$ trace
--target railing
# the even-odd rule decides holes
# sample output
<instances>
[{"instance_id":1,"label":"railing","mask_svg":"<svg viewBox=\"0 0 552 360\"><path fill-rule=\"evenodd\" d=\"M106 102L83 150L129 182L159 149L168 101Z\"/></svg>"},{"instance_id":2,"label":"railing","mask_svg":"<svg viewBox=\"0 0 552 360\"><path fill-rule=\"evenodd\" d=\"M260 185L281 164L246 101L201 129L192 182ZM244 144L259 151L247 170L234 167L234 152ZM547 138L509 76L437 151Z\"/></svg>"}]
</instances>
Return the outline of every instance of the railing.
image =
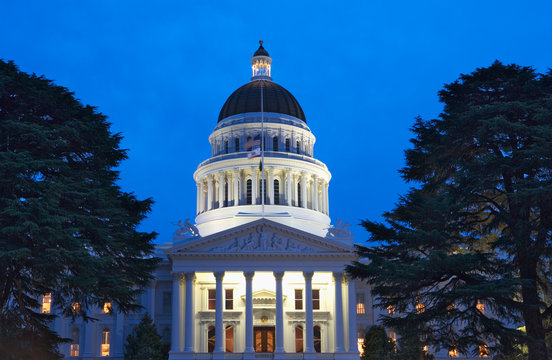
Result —
<instances>
[{"instance_id":1,"label":"railing","mask_svg":"<svg viewBox=\"0 0 552 360\"><path fill-rule=\"evenodd\" d=\"M315 358L318 360L335 360L335 353L315 353ZM302 360L305 358L304 353L285 353L284 355L285 359L294 360ZM193 357L197 360L211 360L213 357L213 353L195 353ZM244 353L234 353L224 352L224 359L244 359ZM259 353L258 352L254 353L254 359L274 359L274 353Z\"/></svg>"}]
</instances>

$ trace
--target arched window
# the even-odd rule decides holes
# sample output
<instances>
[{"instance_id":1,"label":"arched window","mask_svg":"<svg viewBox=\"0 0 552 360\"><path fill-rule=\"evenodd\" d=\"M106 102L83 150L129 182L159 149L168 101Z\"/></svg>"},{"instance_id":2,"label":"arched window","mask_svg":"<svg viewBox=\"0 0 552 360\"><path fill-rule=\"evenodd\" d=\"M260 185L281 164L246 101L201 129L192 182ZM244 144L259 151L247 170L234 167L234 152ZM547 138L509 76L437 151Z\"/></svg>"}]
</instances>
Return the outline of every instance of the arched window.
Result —
<instances>
[{"instance_id":1,"label":"arched window","mask_svg":"<svg viewBox=\"0 0 552 360\"><path fill-rule=\"evenodd\" d=\"M278 138L279 137L275 136L273 138L273 151L278 151L278 147L279 143Z\"/></svg>"},{"instance_id":2,"label":"arched window","mask_svg":"<svg viewBox=\"0 0 552 360\"><path fill-rule=\"evenodd\" d=\"M234 350L234 329L232 325L226 327L226 352L233 352Z\"/></svg>"},{"instance_id":3,"label":"arched window","mask_svg":"<svg viewBox=\"0 0 552 360\"><path fill-rule=\"evenodd\" d=\"M259 187L261 190L261 199L264 194L264 203L267 204L268 202L267 194L266 189L266 179L262 180L263 179L259 180Z\"/></svg>"},{"instance_id":4,"label":"arched window","mask_svg":"<svg viewBox=\"0 0 552 360\"><path fill-rule=\"evenodd\" d=\"M285 140L285 146L286 152L290 152L291 151L290 148L290 140L291 139L287 138Z\"/></svg>"},{"instance_id":5,"label":"arched window","mask_svg":"<svg viewBox=\"0 0 552 360\"><path fill-rule=\"evenodd\" d=\"M319 353L321 352L321 330L320 326L314 326L313 330L314 346L315 351Z\"/></svg>"},{"instance_id":6,"label":"arched window","mask_svg":"<svg viewBox=\"0 0 552 360\"><path fill-rule=\"evenodd\" d=\"M110 354L110 330L105 328L102 332L101 341L101 351L100 355L103 356L109 356Z\"/></svg>"},{"instance_id":7,"label":"arched window","mask_svg":"<svg viewBox=\"0 0 552 360\"><path fill-rule=\"evenodd\" d=\"M238 137L236 137L235 140L235 152L239 152L240 148L239 150L240 146L240 142Z\"/></svg>"},{"instance_id":8,"label":"arched window","mask_svg":"<svg viewBox=\"0 0 552 360\"><path fill-rule=\"evenodd\" d=\"M209 353L212 353L214 351L215 345L215 327L213 326L209 326L208 329L208 349L207 349Z\"/></svg>"},{"instance_id":9,"label":"arched window","mask_svg":"<svg viewBox=\"0 0 552 360\"><path fill-rule=\"evenodd\" d=\"M301 185L299 182L297 185L297 194L298 204L297 202L296 206L300 207L302 203Z\"/></svg>"},{"instance_id":10,"label":"arched window","mask_svg":"<svg viewBox=\"0 0 552 360\"><path fill-rule=\"evenodd\" d=\"M301 326L297 326L296 328L295 326L295 345L296 351L297 353L305 351L303 349L304 344L303 335L303 329Z\"/></svg>"},{"instance_id":11,"label":"arched window","mask_svg":"<svg viewBox=\"0 0 552 360\"><path fill-rule=\"evenodd\" d=\"M274 179L274 184L273 182L274 190L274 203L275 205L279 205L280 204L279 187L279 181L278 179Z\"/></svg>"},{"instance_id":12,"label":"arched window","mask_svg":"<svg viewBox=\"0 0 552 360\"><path fill-rule=\"evenodd\" d=\"M229 191L228 187L228 183L229 182L225 181L224 186L224 201L223 206L226 207L228 206L228 198L229 196L228 191Z\"/></svg>"},{"instance_id":13,"label":"arched window","mask_svg":"<svg viewBox=\"0 0 552 360\"><path fill-rule=\"evenodd\" d=\"M79 356L79 348L80 334L80 330L77 328L73 328L71 332L70 357L75 357Z\"/></svg>"},{"instance_id":14,"label":"arched window","mask_svg":"<svg viewBox=\"0 0 552 360\"><path fill-rule=\"evenodd\" d=\"M228 154L229 152L229 144L228 140L225 140L225 153Z\"/></svg>"},{"instance_id":15,"label":"arched window","mask_svg":"<svg viewBox=\"0 0 552 360\"><path fill-rule=\"evenodd\" d=\"M246 203L247 205L251 205L252 203L252 180L250 179L248 179L246 185Z\"/></svg>"},{"instance_id":16,"label":"arched window","mask_svg":"<svg viewBox=\"0 0 552 360\"><path fill-rule=\"evenodd\" d=\"M297 154L300 154L301 153L301 149L300 148L301 144L300 141L297 141L296 144L296 150Z\"/></svg>"}]
</instances>

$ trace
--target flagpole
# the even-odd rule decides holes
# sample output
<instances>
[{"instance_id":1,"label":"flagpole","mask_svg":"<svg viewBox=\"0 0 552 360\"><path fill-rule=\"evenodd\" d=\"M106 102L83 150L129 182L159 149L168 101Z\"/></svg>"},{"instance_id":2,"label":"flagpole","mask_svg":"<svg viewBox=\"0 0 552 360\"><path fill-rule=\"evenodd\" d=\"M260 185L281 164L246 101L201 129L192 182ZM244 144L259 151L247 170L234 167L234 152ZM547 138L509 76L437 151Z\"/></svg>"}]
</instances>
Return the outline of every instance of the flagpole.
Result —
<instances>
[{"instance_id":1,"label":"flagpole","mask_svg":"<svg viewBox=\"0 0 552 360\"><path fill-rule=\"evenodd\" d=\"M266 191L266 186L264 172L264 150L265 146L264 141L265 141L264 130L264 119L263 86L264 81L265 80L261 79L261 134L261 186L262 214L262 218L264 218L265 197Z\"/></svg>"}]
</instances>

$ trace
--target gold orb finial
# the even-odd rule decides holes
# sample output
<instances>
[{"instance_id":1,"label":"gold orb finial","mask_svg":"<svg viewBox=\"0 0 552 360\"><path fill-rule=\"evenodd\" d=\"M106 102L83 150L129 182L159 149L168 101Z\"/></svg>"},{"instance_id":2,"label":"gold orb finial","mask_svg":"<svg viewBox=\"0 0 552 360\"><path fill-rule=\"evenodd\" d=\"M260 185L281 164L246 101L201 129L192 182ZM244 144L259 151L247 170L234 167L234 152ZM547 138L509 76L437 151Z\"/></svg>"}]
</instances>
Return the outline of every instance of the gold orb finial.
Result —
<instances>
[{"instance_id":1,"label":"gold orb finial","mask_svg":"<svg viewBox=\"0 0 552 360\"><path fill-rule=\"evenodd\" d=\"M263 40L259 40L259 43L262 47L263 44Z\"/></svg>"}]
</instances>

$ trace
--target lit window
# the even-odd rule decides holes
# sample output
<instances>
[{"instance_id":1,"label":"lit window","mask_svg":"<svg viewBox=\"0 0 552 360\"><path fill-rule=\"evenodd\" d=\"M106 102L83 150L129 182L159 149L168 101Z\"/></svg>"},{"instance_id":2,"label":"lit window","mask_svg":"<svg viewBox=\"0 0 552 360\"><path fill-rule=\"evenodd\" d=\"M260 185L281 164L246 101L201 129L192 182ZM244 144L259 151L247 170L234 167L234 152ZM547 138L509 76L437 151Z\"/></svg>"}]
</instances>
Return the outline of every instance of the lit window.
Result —
<instances>
[{"instance_id":1,"label":"lit window","mask_svg":"<svg viewBox=\"0 0 552 360\"><path fill-rule=\"evenodd\" d=\"M485 312L485 307L484 303L479 300L478 299L476 306L477 310L478 310L482 313L484 314Z\"/></svg>"},{"instance_id":2,"label":"lit window","mask_svg":"<svg viewBox=\"0 0 552 360\"><path fill-rule=\"evenodd\" d=\"M111 304L110 302L106 302L105 304L104 302L103 309L103 313L105 313L106 314L111 312L112 310Z\"/></svg>"},{"instance_id":3,"label":"lit window","mask_svg":"<svg viewBox=\"0 0 552 360\"><path fill-rule=\"evenodd\" d=\"M423 313L424 311L425 313L425 305L421 303L417 303L416 306L416 312L419 314Z\"/></svg>"},{"instance_id":4,"label":"lit window","mask_svg":"<svg viewBox=\"0 0 552 360\"><path fill-rule=\"evenodd\" d=\"M312 298L313 306L313 310L320 310L320 290L318 289L313 289L312 292Z\"/></svg>"},{"instance_id":5,"label":"lit window","mask_svg":"<svg viewBox=\"0 0 552 360\"><path fill-rule=\"evenodd\" d=\"M110 354L110 332L108 329L104 329L102 332L101 345L101 351L100 355L103 357L104 356L109 356Z\"/></svg>"},{"instance_id":6,"label":"lit window","mask_svg":"<svg viewBox=\"0 0 552 360\"><path fill-rule=\"evenodd\" d=\"M364 338L360 337L358 337L357 340L357 348L361 356L361 358L364 352L363 346L364 342Z\"/></svg>"},{"instance_id":7,"label":"lit window","mask_svg":"<svg viewBox=\"0 0 552 360\"><path fill-rule=\"evenodd\" d=\"M422 348L422 350L424 353L428 353L428 346L426 345L425 344Z\"/></svg>"},{"instance_id":8,"label":"lit window","mask_svg":"<svg viewBox=\"0 0 552 360\"><path fill-rule=\"evenodd\" d=\"M72 311L75 313L80 313L82 309L81 306L82 305L78 302L74 302L72 305Z\"/></svg>"},{"instance_id":9,"label":"lit window","mask_svg":"<svg viewBox=\"0 0 552 360\"><path fill-rule=\"evenodd\" d=\"M51 293L50 293L43 295L42 302L42 313L50 313L51 311L51 301L52 301L51 297Z\"/></svg>"},{"instance_id":10,"label":"lit window","mask_svg":"<svg viewBox=\"0 0 552 360\"><path fill-rule=\"evenodd\" d=\"M395 352L397 349L397 334L394 332L390 332L389 334L389 338L390 338L393 345Z\"/></svg>"},{"instance_id":11,"label":"lit window","mask_svg":"<svg viewBox=\"0 0 552 360\"><path fill-rule=\"evenodd\" d=\"M211 310L215 310L216 308L216 290L214 289L208 289L208 309Z\"/></svg>"},{"instance_id":12,"label":"lit window","mask_svg":"<svg viewBox=\"0 0 552 360\"><path fill-rule=\"evenodd\" d=\"M226 352L233 352L234 348L234 329L232 325L226 327Z\"/></svg>"},{"instance_id":13,"label":"lit window","mask_svg":"<svg viewBox=\"0 0 552 360\"><path fill-rule=\"evenodd\" d=\"M225 309L228 310L232 310L233 308L233 289L226 289L225 292Z\"/></svg>"},{"instance_id":14,"label":"lit window","mask_svg":"<svg viewBox=\"0 0 552 360\"><path fill-rule=\"evenodd\" d=\"M448 308L446 308L448 312L450 312L456 309L456 305L453 303L451 303L451 304L446 307Z\"/></svg>"},{"instance_id":15,"label":"lit window","mask_svg":"<svg viewBox=\"0 0 552 360\"><path fill-rule=\"evenodd\" d=\"M388 314L395 314L395 307L396 306L391 305L387 306L387 308Z\"/></svg>"},{"instance_id":16,"label":"lit window","mask_svg":"<svg viewBox=\"0 0 552 360\"><path fill-rule=\"evenodd\" d=\"M451 347L453 348L450 348L448 353L450 357L458 357L459 355L458 356L458 351L456 347Z\"/></svg>"},{"instance_id":17,"label":"lit window","mask_svg":"<svg viewBox=\"0 0 552 360\"><path fill-rule=\"evenodd\" d=\"M71 357L75 357L79 356L79 342L80 332L78 328L73 328L72 331L71 335L70 354Z\"/></svg>"},{"instance_id":18,"label":"lit window","mask_svg":"<svg viewBox=\"0 0 552 360\"><path fill-rule=\"evenodd\" d=\"M321 351L321 330L320 326L314 326L313 331L314 348L316 353L317 352L320 353Z\"/></svg>"},{"instance_id":19,"label":"lit window","mask_svg":"<svg viewBox=\"0 0 552 360\"><path fill-rule=\"evenodd\" d=\"M215 327L213 326L209 326L208 329L208 349L207 349L209 353L212 353L214 351L215 343Z\"/></svg>"},{"instance_id":20,"label":"lit window","mask_svg":"<svg viewBox=\"0 0 552 360\"><path fill-rule=\"evenodd\" d=\"M365 304L365 294L363 293L358 293L356 294L357 302L357 310L356 308L357 314L364 314L366 313Z\"/></svg>"},{"instance_id":21,"label":"lit window","mask_svg":"<svg viewBox=\"0 0 552 360\"><path fill-rule=\"evenodd\" d=\"M302 310L303 308L303 294L302 289L295 289L295 310Z\"/></svg>"},{"instance_id":22,"label":"lit window","mask_svg":"<svg viewBox=\"0 0 552 360\"><path fill-rule=\"evenodd\" d=\"M278 138L279 137L275 136L273 138L273 151L278 151Z\"/></svg>"},{"instance_id":23,"label":"lit window","mask_svg":"<svg viewBox=\"0 0 552 360\"><path fill-rule=\"evenodd\" d=\"M479 348L479 356L482 357L488 357L488 349L487 345L480 345Z\"/></svg>"},{"instance_id":24,"label":"lit window","mask_svg":"<svg viewBox=\"0 0 552 360\"><path fill-rule=\"evenodd\" d=\"M296 352L298 353L303 352L303 342L304 344L303 335L303 328L299 326L298 326L296 327L295 328L295 340Z\"/></svg>"}]
</instances>

